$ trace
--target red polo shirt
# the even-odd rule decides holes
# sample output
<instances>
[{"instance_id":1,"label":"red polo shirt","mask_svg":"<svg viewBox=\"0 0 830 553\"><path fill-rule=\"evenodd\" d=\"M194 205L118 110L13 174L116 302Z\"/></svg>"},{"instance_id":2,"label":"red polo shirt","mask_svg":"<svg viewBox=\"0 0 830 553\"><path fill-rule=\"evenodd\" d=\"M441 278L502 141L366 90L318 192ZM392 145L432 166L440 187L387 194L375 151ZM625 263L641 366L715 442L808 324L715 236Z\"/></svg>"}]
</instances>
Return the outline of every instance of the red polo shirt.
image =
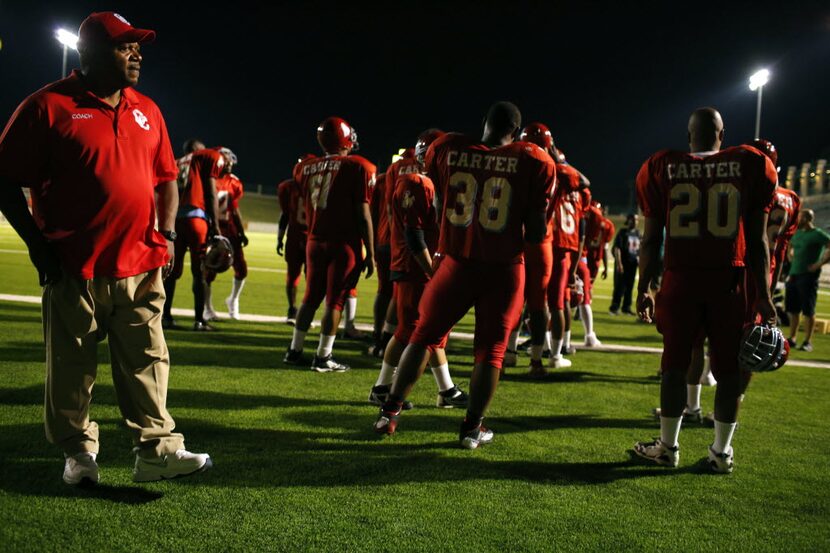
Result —
<instances>
[{"instance_id":1,"label":"red polo shirt","mask_svg":"<svg viewBox=\"0 0 830 553\"><path fill-rule=\"evenodd\" d=\"M100 276L121 278L143 273L166 263L166 241L154 230L155 215L154 189L158 184L176 180L177 169L164 120L155 102L131 88L123 89L120 104L114 109L87 90L77 70L68 78L52 83L25 99L12 116L0 138L0 183L31 188L34 216L44 235L57 249L66 272L84 279Z\"/></svg>"}]
</instances>

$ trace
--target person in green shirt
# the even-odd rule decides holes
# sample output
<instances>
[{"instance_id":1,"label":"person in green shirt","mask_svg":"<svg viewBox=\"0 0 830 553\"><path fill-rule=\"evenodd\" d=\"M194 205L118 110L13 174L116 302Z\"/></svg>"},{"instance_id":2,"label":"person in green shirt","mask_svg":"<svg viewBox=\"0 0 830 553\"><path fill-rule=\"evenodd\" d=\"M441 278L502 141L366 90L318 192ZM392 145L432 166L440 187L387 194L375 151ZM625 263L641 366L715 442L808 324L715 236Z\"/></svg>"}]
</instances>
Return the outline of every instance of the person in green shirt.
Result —
<instances>
[{"instance_id":1,"label":"person in green shirt","mask_svg":"<svg viewBox=\"0 0 830 553\"><path fill-rule=\"evenodd\" d=\"M789 341L791 347L795 347L801 313L805 318L805 337L800 349L807 352L812 351L811 340L815 322L815 310L818 288L818 281L822 266L830 260L830 234L814 225L815 214L811 209L804 209L799 213L798 229L791 241L788 254L791 263L786 288L786 307L791 323Z\"/></svg>"}]
</instances>

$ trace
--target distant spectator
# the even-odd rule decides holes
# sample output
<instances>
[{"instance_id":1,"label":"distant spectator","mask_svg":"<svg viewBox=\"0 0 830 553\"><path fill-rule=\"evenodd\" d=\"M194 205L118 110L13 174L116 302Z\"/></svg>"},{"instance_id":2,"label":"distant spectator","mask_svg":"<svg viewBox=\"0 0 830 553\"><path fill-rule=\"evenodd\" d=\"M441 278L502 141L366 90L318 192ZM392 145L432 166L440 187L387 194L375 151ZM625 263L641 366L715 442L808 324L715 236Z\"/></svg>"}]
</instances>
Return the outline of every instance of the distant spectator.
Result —
<instances>
[{"instance_id":1,"label":"distant spectator","mask_svg":"<svg viewBox=\"0 0 830 553\"><path fill-rule=\"evenodd\" d=\"M789 340L791 348L795 346L801 313L805 316L805 338L799 349L807 352L812 351L811 340L815 323L815 309L817 297L819 276L823 265L830 261L830 234L823 230L815 227L813 210L804 209L800 212L798 229L792 238L788 255L790 262L789 276L786 286L786 307L790 320L790 335Z\"/></svg>"},{"instance_id":2,"label":"distant spectator","mask_svg":"<svg viewBox=\"0 0 830 553\"><path fill-rule=\"evenodd\" d=\"M615 267L613 297L610 311L611 315L618 315L621 305L623 313L633 315L631 308L633 287L638 268L638 263L641 235L637 228L638 218L637 214L631 213L626 217L626 224L617 234L613 244L613 254L615 262Z\"/></svg>"}]
</instances>

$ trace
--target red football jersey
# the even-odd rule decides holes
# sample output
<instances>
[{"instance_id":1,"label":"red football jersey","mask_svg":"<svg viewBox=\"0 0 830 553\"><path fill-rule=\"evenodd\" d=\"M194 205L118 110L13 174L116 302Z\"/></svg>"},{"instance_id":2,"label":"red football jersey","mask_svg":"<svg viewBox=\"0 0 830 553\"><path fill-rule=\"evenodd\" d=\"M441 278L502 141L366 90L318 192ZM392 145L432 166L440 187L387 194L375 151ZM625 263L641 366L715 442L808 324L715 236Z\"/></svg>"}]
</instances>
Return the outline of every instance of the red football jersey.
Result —
<instances>
[{"instance_id":1,"label":"red football jersey","mask_svg":"<svg viewBox=\"0 0 830 553\"><path fill-rule=\"evenodd\" d=\"M524 223L534 214L546 214L552 191L555 185L556 170L554 162L544 150L529 142L517 142L493 149L463 135L453 133L443 136L432 143L427 151L425 163L427 173L433 181L442 207L439 252L459 258L488 262L522 262L524 246Z\"/></svg>"},{"instance_id":2,"label":"red football jersey","mask_svg":"<svg viewBox=\"0 0 830 553\"><path fill-rule=\"evenodd\" d=\"M800 199L795 191L782 187L777 187L775 192L773 204L769 217L769 224L778 226L780 229L778 240L784 240L787 244L797 230L798 224L798 215L800 208Z\"/></svg>"},{"instance_id":3,"label":"red football jersey","mask_svg":"<svg viewBox=\"0 0 830 553\"><path fill-rule=\"evenodd\" d=\"M721 269L733 266L743 266L746 248L744 233L744 220L750 212L761 210L769 212L777 182L777 171L768 158L753 148L744 146L737 146L713 153L695 154L668 150L659 152L645 162L639 172L636 183L639 204L646 217L658 219L665 225L665 268L669 270L696 269Z\"/></svg>"},{"instance_id":4,"label":"red football jersey","mask_svg":"<svg viewBox=\"0 0 830 553\"><path fill-rule=\"evenodd\" d=\"M399 159L390 165L384 177L385 183L384 189L385 197L385 212L390 226L392 224L393 210L393 197L396 187L396 183L399 177L408 174L420 174L422 169L416 160L412 157L408 157Z\"/></svg>"},{"instance_id":5,"label":"red football jersey","mask_svg":"<svg viewBox=\"0 0 830 553\"><path fill-rule=\"evenodd\" d=\"M179 196L179 208L191 207L206 210L204 194L204 188L208 182L209 178L217 179L221 177L224 159L217 150L207 148L188 154L177 161L179 172L178 176Z\"/></svg>"},{"instance_id":6,"label":"red football jersey","mask_svg":"<svg viewBox=\"0 0 830 553\"><path fill-rule=\"evenodd\" d=\"M386 246L390 244L390 223L386 198L387 183L385 173L377 175L371 195L371 209L373 218L375 237L375 246Z\"/></svg>"},{"instance_id":7,"label":"red football jersey","mask_svg":"<svg viewBox=\"0 0 830 553\"><path fill-rule=\"evenodd\" d=\"M435 192L433 182L427 176L416 173L406 173L397 178L393 200L393 216L391 228L392 246L392 257L391 270L402 273L412 273L416 276L425 277L412 255L407 245L405 232L406 228L423 230L426 244L430 253L434 253L438 242L438 229L437 216L434 204Z\"/></svg>"},{"instance_id":8,"label":"red football jersey","mask_svg":"<svg viewBox=\"0 0 830 553\"><path fill-rule=\"evenodd\" d=\"M363 157L354 155L341 156L337 154L303 161L297 171L304 195L309 238L324 241L352 241L361 237L359 224L356 218L358 204L370 202L371 189L375 179L376 167Z\"/></svg>"},{"instance_id":9,"label":"red football jersey","mask_svg":"<svg viewBox=\"0 0 830 553\"><path fill-rule=\"evenodd\" d=\"M568 164L556 163L556 170L558 187L554 202L555 206L553 216L553 248L573 251L579 251L579 227L586 207L583 203L583 195L579 192L580 180L580 174L574 167Z\"/></svg>"},{"instance_id":10,"label":"red football jersey","mask_svg":"<svg viewBox=\"0 0 830 553\"><path fill-rule=\"evenodd\" d=\"M244 194L242 182L233 173L225 174L216 180L216 185L217 197L219 205L219 216L220 220L225 221L229 220L232 213L238 209L239 201Z\"/></svg>"},{"instance_id":11,"label":"red football jersey","mask_svg":"<svg viewBox=\"0 0 830 553\"><path fill-rule=\"evenodd\" d=\"M605 219L600 209L596 206L590 205L585 213L585 218L586 222L585 229L585 256L589 250L601 249L604 246L603 237L604 232L603 223Z\"/></svg>"},{"instance_id":12,"label":"red football jersey","mask_svg":"<svg viewBox=\"0 0 830 553\"><path fill-rule=\"evenodd\" d=\"M300 184L291 177L280 183L278 187L278 198L281 210L288 215L288 220L287 239L290 240L297 238L304 240L307 236L306 214L304 193Z\"/></svg>"}]
</instances>

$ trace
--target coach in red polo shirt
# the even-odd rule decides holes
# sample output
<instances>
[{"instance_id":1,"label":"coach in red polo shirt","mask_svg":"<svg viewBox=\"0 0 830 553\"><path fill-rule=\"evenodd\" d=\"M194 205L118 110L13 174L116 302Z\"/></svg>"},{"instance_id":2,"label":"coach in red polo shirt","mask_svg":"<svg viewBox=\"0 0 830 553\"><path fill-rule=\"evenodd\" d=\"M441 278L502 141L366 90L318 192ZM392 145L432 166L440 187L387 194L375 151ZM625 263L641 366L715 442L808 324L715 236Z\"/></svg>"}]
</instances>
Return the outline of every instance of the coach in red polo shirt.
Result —
<instances>
[{"instance_id":1,"label":"coach in red polo shirt","mask_svg":"<svg viewBox=\"0 0 830 553\"><path fill-rule=\"evenodd\" d=\"M80 71L49 85L25 99L12 116L0 138L0 209L27 245L43 286L43 317L47 356L45 422L47 439L63 449L65 456L64 481L70 485L100 480L96 457L99 450L97 424L89 420L90 398L97 370L97 342L108 336L112 365L113 382L122 415L137 447L134 481L149 481L195 473L211 466L209 455L186 452L182 435L173 432L175 424L166 408L169 359L159 317L165 300L162 278L172 251L173 225L178 202L175 180L177 171L163 117L155 103L132 88L138 83L141 60L140 45L154 40L155 32L134 28L121 15L107 12L90 14L79 29ZM29 213L21 187L31 188L33 214Z\"/></svg>"}]
</instances>

